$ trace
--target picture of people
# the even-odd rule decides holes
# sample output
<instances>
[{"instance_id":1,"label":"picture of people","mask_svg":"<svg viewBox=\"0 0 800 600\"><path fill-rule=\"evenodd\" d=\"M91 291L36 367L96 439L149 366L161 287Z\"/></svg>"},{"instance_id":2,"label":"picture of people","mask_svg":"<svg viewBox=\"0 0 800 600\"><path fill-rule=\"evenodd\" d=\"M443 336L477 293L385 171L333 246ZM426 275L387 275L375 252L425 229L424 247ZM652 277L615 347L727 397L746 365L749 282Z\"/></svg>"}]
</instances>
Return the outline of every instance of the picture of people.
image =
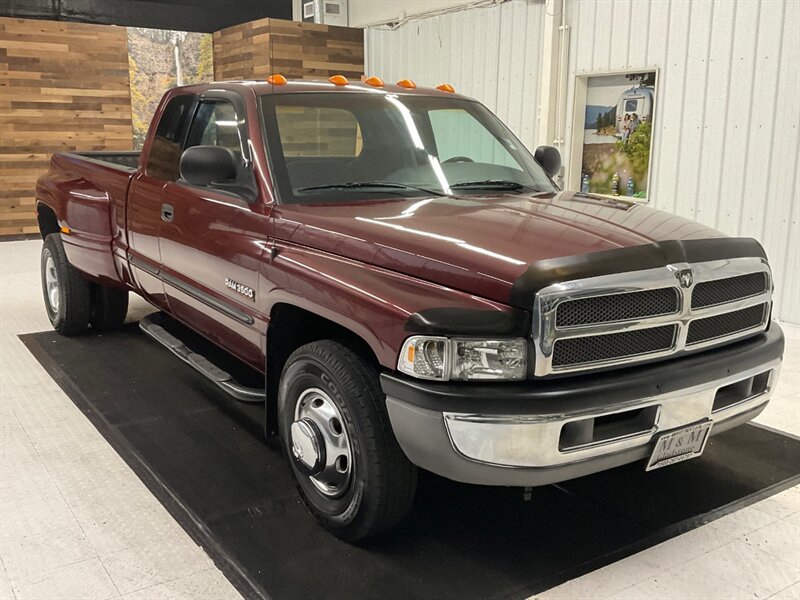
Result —
<instances>
[{"instance_id":1,"label":"picture of people","mask_svg":"<svg viewBox=\"0 0 800 600\"><path fill-rule=\"evenodd\" d=\"M647 198L647 191L656 88L656 71L594 76L588 78L585 111L581 174L581 191L619 196L627 196L643 199Z\"/></svg>"}]
</instances>

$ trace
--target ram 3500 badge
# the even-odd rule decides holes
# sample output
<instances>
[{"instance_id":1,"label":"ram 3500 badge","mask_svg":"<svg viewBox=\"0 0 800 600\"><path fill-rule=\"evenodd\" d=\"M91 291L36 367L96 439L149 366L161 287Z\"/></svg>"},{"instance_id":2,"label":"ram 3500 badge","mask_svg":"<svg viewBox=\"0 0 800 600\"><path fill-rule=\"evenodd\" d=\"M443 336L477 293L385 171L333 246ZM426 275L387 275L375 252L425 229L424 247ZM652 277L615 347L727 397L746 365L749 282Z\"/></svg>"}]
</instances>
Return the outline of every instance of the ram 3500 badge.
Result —
<instances>
[{"instance_id":1,"label":"ram 3500 badge","mask_svg":"<svg viewBox=\"0 0 800 600\"><path fill-rule=\"evenodd\" d=\"M251 300L255 301L255 293L253 289L247 286L226 277L225 280L225 286L246 297Z\"/></svg>"}]
</instances>

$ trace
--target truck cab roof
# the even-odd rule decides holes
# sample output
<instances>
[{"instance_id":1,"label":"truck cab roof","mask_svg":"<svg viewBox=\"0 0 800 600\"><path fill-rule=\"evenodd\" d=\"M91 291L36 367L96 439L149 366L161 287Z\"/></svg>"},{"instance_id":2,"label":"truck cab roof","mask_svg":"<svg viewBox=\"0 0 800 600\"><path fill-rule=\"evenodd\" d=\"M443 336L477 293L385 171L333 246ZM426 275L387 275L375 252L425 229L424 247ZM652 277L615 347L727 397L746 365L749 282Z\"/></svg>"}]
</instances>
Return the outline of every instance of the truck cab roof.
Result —
<instances>
[{"instance_id":1,"label":"truck cab roof","mask_svg":"<svg viewBox=\"0 0 800 600\"><path fill-rule=\"evenodd\" d=\"M287 79L286 84L274 84L264 80L227 80L179 87L174 89L196 92L212 89L216 86L227 88L244 86L250 88L258 95L306 93L313 92L329 92L333 93L346 92L353 92L385 94L396 94L455 98L472 100L469 96L425 86L406 87L393 83L385 83L379 86L356 80L350 80L345 84L336 84L326 79L313 79L309 80L293 79Z\"/></svg>"}]
</instances>

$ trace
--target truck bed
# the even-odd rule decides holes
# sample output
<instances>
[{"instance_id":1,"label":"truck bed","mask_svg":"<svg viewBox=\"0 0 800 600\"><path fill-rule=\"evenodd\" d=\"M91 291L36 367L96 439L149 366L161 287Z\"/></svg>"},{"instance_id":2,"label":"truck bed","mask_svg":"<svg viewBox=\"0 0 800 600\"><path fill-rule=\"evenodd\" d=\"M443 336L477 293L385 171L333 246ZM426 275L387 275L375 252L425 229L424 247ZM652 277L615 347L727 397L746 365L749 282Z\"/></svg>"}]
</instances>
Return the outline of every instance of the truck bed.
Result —
<instances>
[{"instance_id":1,"label":"truck bed","mask_svg":"<svg viewBox=\"0 0 800 600\"><path fill-rule=\"evenodd\" d=\"M121 257L117 257L115 251L120 243L125 244L125 203L129 185L137 170L140 152L105 152L57 153L52 156L49 172L39 179L37 187L37 201L53 211L62 232L65 251L70 262L79 271L107 285L119 283L120 277L114 259L124 262L124 251Z\"/></svg>"},{"instance_id":2,"label":"truck bed","mask_svg":"<svg viewBox=\"0 0 800 600\"><path fill-rule=\"evenodd\" d=\"M80 157L95 162L106 163L132 171L137 170L141 153L138 151L124 151L120 152L114 151L91 151L89 152L74 152L66 154Z\"/></svg>"}]
</instances>

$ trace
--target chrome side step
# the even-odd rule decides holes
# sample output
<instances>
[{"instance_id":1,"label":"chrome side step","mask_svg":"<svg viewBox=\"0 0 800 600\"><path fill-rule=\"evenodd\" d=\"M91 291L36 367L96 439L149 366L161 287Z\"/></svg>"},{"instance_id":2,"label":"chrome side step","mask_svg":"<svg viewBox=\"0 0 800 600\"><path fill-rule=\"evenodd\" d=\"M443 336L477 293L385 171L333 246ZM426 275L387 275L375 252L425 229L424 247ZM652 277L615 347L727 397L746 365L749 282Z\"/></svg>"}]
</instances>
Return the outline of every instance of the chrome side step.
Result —
<instances>
[{"instance_id":1,"label":"chrome side step","mask_svg":"<svg viewBox=\"0 0 800 600\"><path fill-rule=\"evenodd\" d=\"M140 329L150 337L163 345L182 360L191 366L237 400L248 403L264 403L266 396L265 390L261 389L246 387L236 382L230 374L215 365L205 357L192 351L180 340L154 321L153 317L159 313L153 313L142 318L139 322Z\"/></svg>"}]
</instances>

